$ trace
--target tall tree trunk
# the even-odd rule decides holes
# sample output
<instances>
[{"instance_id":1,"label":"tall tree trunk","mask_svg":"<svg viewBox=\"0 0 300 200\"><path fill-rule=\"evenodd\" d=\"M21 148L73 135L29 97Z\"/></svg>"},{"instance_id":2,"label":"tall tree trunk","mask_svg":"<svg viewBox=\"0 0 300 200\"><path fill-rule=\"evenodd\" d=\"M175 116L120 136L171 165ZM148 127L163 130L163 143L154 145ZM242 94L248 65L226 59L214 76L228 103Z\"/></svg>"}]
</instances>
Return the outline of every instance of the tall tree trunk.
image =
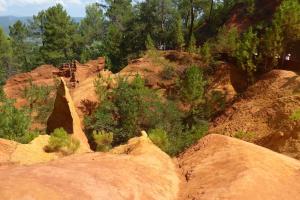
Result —
<instances>
[{"instance_id":1,"label":"tall tree trunk","mask_svg":"<svg viewBox=\"0 0 300 200\"><path fill-rule=\"evenodd\" d=\"M194 0L190 0L190 24L188 38L188 46L190 46L191 40L193 34L194 28L194 22L195 18L194 11Z\"/></svg>"},{"instance_id":2,"label":"tall tree trunk","mask_svg":"<svg viewBox=\"0 0 300 200\"><path fill-rule=\"evenodd\" d=\"M213 10L214 1L212 0L211 1L211 3L209 17L208 22L211 23L212 12Z\"/></svg>"}]
</instances>

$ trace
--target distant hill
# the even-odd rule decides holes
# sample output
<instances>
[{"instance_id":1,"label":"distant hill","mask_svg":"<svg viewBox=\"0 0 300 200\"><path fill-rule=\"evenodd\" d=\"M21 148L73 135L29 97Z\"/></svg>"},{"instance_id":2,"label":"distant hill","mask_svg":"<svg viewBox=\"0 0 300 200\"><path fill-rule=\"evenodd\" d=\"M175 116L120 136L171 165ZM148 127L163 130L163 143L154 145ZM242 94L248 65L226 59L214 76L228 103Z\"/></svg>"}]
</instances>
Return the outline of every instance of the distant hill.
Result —
<instances>
[{"instance_id":1,"label":"distant hill","mask_svg":"<svg viewBox=\"0 0 300 200\"><path fill-rule=\"evenodd\" d=\"M25 23L29 22L27 21L32 19L32 17L24 17L8 16L0 16L0 25L8 35L9 31L9 26L13 24L17 21L19 20L23 22L24 23ZM76 22L81 22L79 21L83 18L79 17L73 17L73 20Z\"/></svg>"},{"instance_id":2,"label":"distant hill","mask_svg":"<svg viewBox=\"0 0 300 200\"><path fill-rule=\"evenodd\" d=\"M19 20L25 23L26 22L32 18L33 17L23 17L7 16L0 16L0 25L4 30L7 33L9 33L9 26L13 24L17 21Z\"/></svg>"}]
</instances>

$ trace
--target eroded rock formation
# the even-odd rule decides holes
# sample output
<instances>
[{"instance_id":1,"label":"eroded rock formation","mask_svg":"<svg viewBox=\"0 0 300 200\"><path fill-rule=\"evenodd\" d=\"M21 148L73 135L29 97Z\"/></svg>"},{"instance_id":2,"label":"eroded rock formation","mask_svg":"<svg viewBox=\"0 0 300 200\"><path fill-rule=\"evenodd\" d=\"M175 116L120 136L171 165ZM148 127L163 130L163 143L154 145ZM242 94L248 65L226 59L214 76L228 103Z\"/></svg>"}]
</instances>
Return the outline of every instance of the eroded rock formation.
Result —
<instances>
[{"instance_id":1,"label":"eroded rock formation","mask_svg":"<svg viewBox=\"0 0 300 200\"><path fill-rule=\"evenodd\" d=\"M170 158L153 144L146 136L129 141L130 150L126 154L118 155L110 153L93 153L66 157L62 159L42 164L38 164L29 166L4 167L0 167L0 199L21 200L29 199L42 200L47 199L52 200L57 199L72 200L76 199L85 200L134 200L175 200L177 196L179 181L176 171L176 167Z\"/></svg>"},{"instance_id":2,"label":"eroded rock formation","mask_svg":"<svg viewBox=\"0 0 300 200\"><path fill-rule=\"evenodd\" d=\"M89 146L88 141L85 134L82 129L81 122L77 113L72 99L70 95L69 91L63 78L61 78L61 82L57 90L57 94L54 105L54 108L47 122L47 134L51 134L55 129L59 128L63 128L67 133L72 135L72 136L80 141L80 145L81 149L88 150Z\"/></svg>"},{"instance_id":3,"label":"eroded rock formation","mask_svg":"<svg viewBox=\"0 0 300 200\"><path fill-rule=\"evenodd\" d=\"M2 139L0 139L0 166L5 165L16 165L20 164L24 165L28 165L36 163L47 162L58 158L59 156L57 154L53 153L47 153L44 151L44 147L48 144L49 139L49 135L40 135L28 144L21 144L13 141Z\"/></svg>"}]
</instances>

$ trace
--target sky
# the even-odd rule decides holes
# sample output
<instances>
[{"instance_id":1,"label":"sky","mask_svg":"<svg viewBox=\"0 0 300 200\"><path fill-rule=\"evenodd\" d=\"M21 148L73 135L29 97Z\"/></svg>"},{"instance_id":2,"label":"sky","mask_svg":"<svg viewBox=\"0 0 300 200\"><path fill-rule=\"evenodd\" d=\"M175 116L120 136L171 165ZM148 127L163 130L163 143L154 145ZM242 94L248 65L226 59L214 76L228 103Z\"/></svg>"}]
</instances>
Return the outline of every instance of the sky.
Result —
<instances>
[{"instance_id":1,"label":"sky","mask_svg":"<svg viewBox=\"0 0 300 200\"><path fill-rule=\"evenodd\" d=\"M58 3L61 3L72 17L81 17L85 15L85 7L86 5L94 2L99 2L103 4L104 0L0 0L0 16L30 16L35 15L40 11L45 9Z\"/></svg>"}]
</instances>

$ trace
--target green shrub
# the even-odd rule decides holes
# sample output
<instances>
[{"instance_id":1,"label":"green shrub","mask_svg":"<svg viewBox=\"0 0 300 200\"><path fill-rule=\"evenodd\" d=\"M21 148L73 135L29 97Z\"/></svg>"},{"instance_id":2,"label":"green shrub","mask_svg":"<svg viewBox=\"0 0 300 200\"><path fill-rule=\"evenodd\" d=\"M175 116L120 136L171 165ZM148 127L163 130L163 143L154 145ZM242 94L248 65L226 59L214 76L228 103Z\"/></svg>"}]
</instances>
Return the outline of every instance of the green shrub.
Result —
<instances>
[{"instance_id":1,"label":"green shrub","mask_svg":"<svg viewBox=\"0 0 300 200\"><path fill-rule=\"evenodd\" d=\"M149 131L149 137L153 143L159 147L162 150L166 152L168 151L170 145L168 136L167 132L166 132L162 129L156 128L158 129L153 129Z\"/></svg>"},{"instance_id":2,"label":"green shrub","mask_svg":"<svg viewBox=\"0 0 300 200\"><path fill-rule=\"evenodd\" d=\"M51 134L48 145L46 147L46 151L51 152L60 152L64 154L64 155L68 155L72 154L79 148L80 144L81 143L77 140L68 135L68 133L62 128L57 128L59 129L55 129L53 133Z\"/></svg>"},{"instance_id":3,"label":"green shrub","mask_svg":"<svg viewBox=\"0 0 300 200\"><path fill-rule=\"evenodd\" d=\"M161 73L161 77L166 80L170 80L177 75L176 74L174 67L167 65L167 67L166 65Z\"/></svg>"},{"instance_id":4,"label":"green shrub","mask_svg":"<svg viewBox=\"0 0 300 200\"><path fill-rule=\"evenodd\" d=\"M177 132L177 129L181 129L181 114L175 104L168 101L164 101L158 96L154 90L146 87L143 79L138 74L131 83L124 79L120 79L118 83L118 87L111 90L104 101L100 104L93 113L85 118L85 126L87 129L88 137L92 140L92 131L105 131L114 133L113 145L118 145L126 142L131 138L137 136L141 130L146 130L146 131L160 127L167 131Z\"/></svg>"},{"instance_id":5,"label":"green shrub","mask_svg":"<svg viewBox=\"0 0 300 200\"><path fill-rule=\"evenodd\" d=\"M185 43L184 37L182 24L182 20L180 16L177 16L176 25L175 32L174 30L175 41L175 45L178 51L179 50L183 50Z\"/></svg>"},{"instance_id":6,"label":"green shrub","mask_svg":"<svg viewBox=\"0 0 300 200\"><path fill-rule=\"evenodd\" d=\"M101 131L98 132L96 131L93 132L93 137L94 141L96 144L97 145L96 150L99 151L105 152L109 151L112 147L113 137L113 133L109 132Z\"/></svg>"},{"instance_id":7,"label":"green shrub","mask_svg":"<svg viewBox=\"0 0 300 200\"><path fill-rule=\"evenodd\" d=\"M147 50L151 51L152 50L156 50L154 42L150 35L151 34L148 34L146 40L145 45Z\"/></svg>"},{"instance_id":8,"label":"green shrub","mask_svg":"<svg viewBox=\"0 0 300 200\"><path fill-rule=\"evenodd\" d=\"M213 51L216 53L222 54L226 54L230 56L233 56L233 54L235 51L237 47L237 43L239 36L239 34L237 28L233 27L235 28L228 29L228 27L224 26L222 26L219 30L219 31L216 37L215 42L211 45L213 45Z\"/></svg>"},{"instance_id":9,"label":"green shrub","mask_svg":"<svg viewBox=\"0 0 300 200\"><path fill-rule=\"evenodd\" d=\"M98 77L94 82L95 92L100 103L104 101L107 97L108 93L108 89L107 85L109 81L110 81L112 80L108 79L107 80L102 77L98 76Z\"/></svg>"},{"instance_id":10,"label":"green shrub","mask_svg":"<svg viewBox=\"0 0 300 200\"><path fill-rule=\"evenodd\" d=\"M211 116L212 118L214 114L224 110L226 105L226 95L220 91L212 91L212 93L211 93L206 101L206 105L205 105L209 110L209 119Z\"/></svg>"},{"instance_id":11,"label":"green shrub","mask_svg":"<svg viewBox=\"0 0 300 200\"><path fill-rule=\"evenodd\" d=\"M213 57L211 53L211 47L209 43L207 41L200 49L200 53L202 61L205 67L207 67L212 63L213 59Z\"/></svg>"},{"instance_id":12,"label":"green shrub","mask_svg":"<svg viewBox=\"0 0 300 200\"><path fill-rule=\"evenodd\" d=\"M206 82L204 79L203 73L202 69L196 66L192 66L188 68L187 68L183 76L179 82L180 89L181 95L184 101L185 101L192 104L197 104L202 102L203 100Z\"/></svg>"},{"instance_id":13,"label":"green shrub","mask_svg":"<svg viewBox=\"0 0 300 200\"><path fill-rule=\"evenodd\" d=\"M300 109L295 110L290 116L289 119L293 121L299 121L300 119Z\"/></svg>"},{"instance_id":14,"label":"green shrub","mask_svg":"<svg viewBox=\"0 0 300 200\"><path fill-rule=\"evenodd\" d=\"M53 109L55 100L54 95L58 82L57 84L57 80L54 80L56 84L55 86L41 85L37 85L32 82L32 80L29 80L29 85L25 87L25 88L23 92L23 96L26 100L31 113L35 112L35 114L34 119L38 122L43 123L41 124L46 124L46 121L50 115Z\"/></svg>"},{"instance_id":15,"label":"green shrub","mask_svg":"<svg viewBox=\"0 0 300 200\"><path fill-rule=\"evenodd\" d=\"M300 5L299 1L295 0L284 0L279 7L276 12L272 21L272 25L266 29L261 41L260 63L262 63L265 69L271 69L275 67L279 64L283 64L283 60L289 48L294 45L295 41L300 40ZM281 61L279 60L281 57Z\"/></svg>"},{"instance_id":16,"label":"green shrub","mask_svg":"<svg viewBox=\"0 0 300 200\"><path fill-rule=\"evenodd\" d=\"M248 141L254 138L255 137L255 133L254 132L238 131L233 134L234 137L239 139Z\"/></svg>"},{"instance_id":17,"label":"green shrub","mask_svg":"<svg viewBox=\"0 0 300 200\"><path fill-rule=\"evenodd\" d=\"M23 142L24 142L22 138L27 137L28 135L31 120L30 118L29 111L25 109L19 109L15 108L14 103L14 101L9 99L3 98L1 103L0 101L0 138L1 138ZM29 141L30 140L26 140L26 142Z\"/></svg>"},{"instance_id":18,"label":"green shrub","mask_svg":"<svg viewBox=\"0 0 300 200\"><path fill-rule=\"evenodd\" d=\"M255 58L258 53L257 49L259 40L258 41L257 35L253 30L251 26L241 37L237 44L237 48L234 53L237 62L237 66L244 71L245 71L249 79L249 81L253 81L254 75L257 69L256 66L255 62Z\"/></svg>"},{"instance_id":19,"label":"green shrub","mask_svg":"<svg viewBox=\"0 0 300 200\"><path fill-rule=\"evenodd\" d=\"M189 40L188 51L190 53L197 53L197 50L196 39L194 35L195 34L193 34L190 41Z\"/></svg>"},{"instance_id":20,"label":"green shrub","mask_svg":"<svg viewBox=\"0 0 300 200\"><path fill-rule=\"evenodd\" d=\"M16 139L16 141L22 144L27 144L29 143L37 137L39 136L39 132L33 131L26 131L24 135Z\"/></svg>"},{"instance_id":21,"label":"green shrub","mask_svg":"<svg viewBox=\"0 0 300 200\"><path fill-rule=\"evenodd\" d=\"M174 156L175 156L182 152L189 147L195 143L201 138L203 137L208 130L208 123L204 121L201 123L199 123L191 128L182 132L183 133L177 134L170 134L169 137L170 144L171 144L167 152L169 155Z\"/></svg>"}]
</instances>

